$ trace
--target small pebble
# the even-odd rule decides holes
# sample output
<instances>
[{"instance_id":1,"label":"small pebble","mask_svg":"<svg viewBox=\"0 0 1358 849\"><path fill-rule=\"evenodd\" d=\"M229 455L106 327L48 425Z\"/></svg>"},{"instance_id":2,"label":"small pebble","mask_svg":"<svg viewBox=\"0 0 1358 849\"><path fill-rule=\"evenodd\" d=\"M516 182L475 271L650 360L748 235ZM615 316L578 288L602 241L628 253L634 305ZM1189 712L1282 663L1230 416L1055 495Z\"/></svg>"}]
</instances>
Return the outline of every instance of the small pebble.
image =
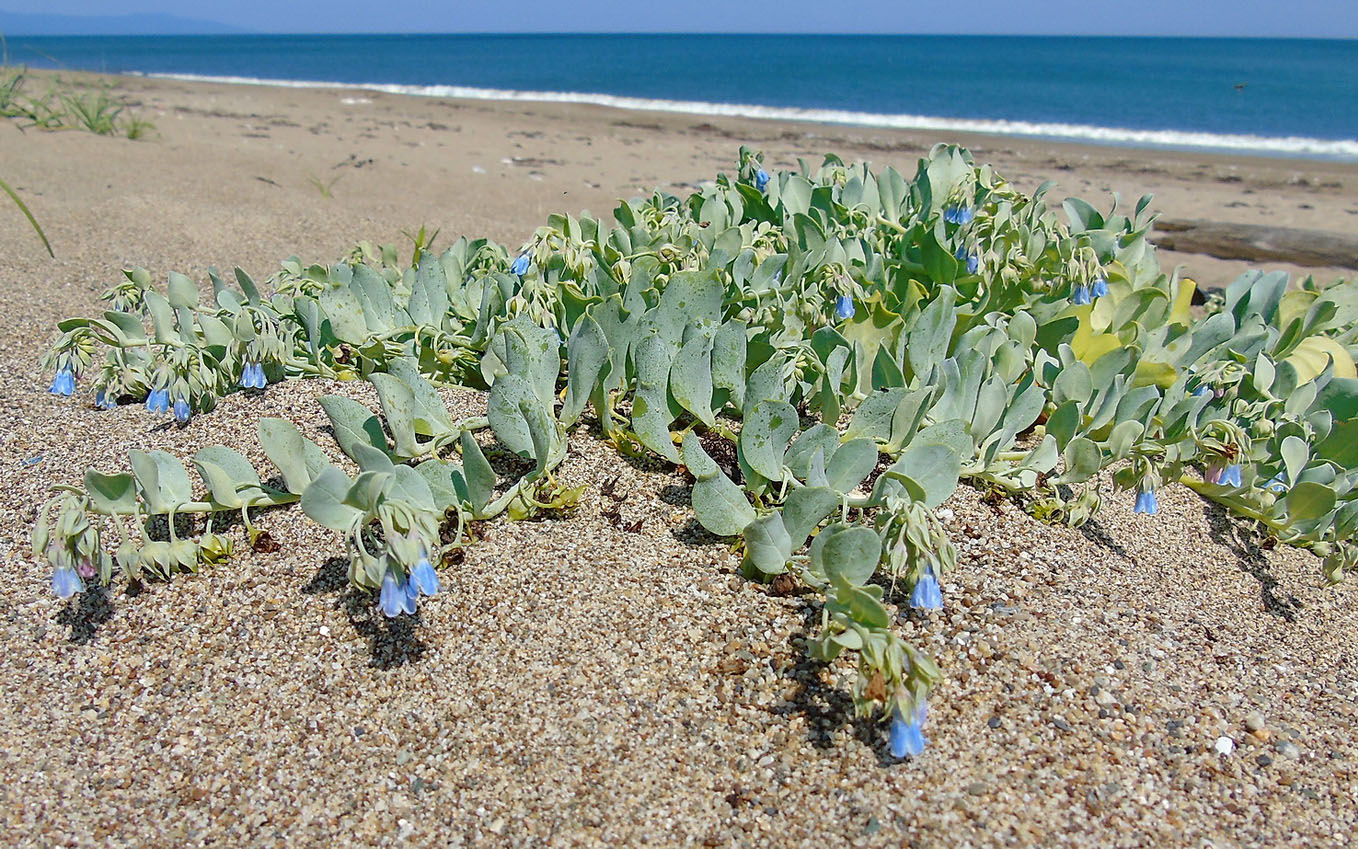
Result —
<instances>
[{"instance_id":1,"label":"small pebble","mask_svg":"<svg viewBox=\"0 0 1358 849\"><path fill-rule=\"evenodd\" d=\"M1232 754L1236 745L1234 741L1229 737L1225 736L1221 736L1216 741L1214 747L1216 752L1224 756L1228 756Z\"/></svg>"},{"instance_id":2,"label":"small pebble","mask_svg":"<svg viewBox=\"0 0 1358 849\"><path fill-rule=\"evenodd\" d=\"M1263 716L1259 711L1254 711L1247 715L1244 722L1246 729L1252 732L1256 732L1262 730L1265 726L1265 721Z\"/></svg>"},{"instance_id":3,"label":"small pebble","mask_svg":"<svg viewBox=\"0 0 1358 849\"><path fill-rule=\"evenodd\" d=\"M987 789L984 783L977 781L969 784L966 791L971 795L975 796L984 795Z\"/></svg>"},{"instance_id":4,"label":"small pebble","mask_svg":"<svg viewBox=\"0 0 1358 849\"><path fill-rule=\"evenodd\" d=\"M1272 762L1272 758L1266 754L1261 754L1257 756L1256 761L1260 767L1269 766Z\"/></svg>"}]
</instances>

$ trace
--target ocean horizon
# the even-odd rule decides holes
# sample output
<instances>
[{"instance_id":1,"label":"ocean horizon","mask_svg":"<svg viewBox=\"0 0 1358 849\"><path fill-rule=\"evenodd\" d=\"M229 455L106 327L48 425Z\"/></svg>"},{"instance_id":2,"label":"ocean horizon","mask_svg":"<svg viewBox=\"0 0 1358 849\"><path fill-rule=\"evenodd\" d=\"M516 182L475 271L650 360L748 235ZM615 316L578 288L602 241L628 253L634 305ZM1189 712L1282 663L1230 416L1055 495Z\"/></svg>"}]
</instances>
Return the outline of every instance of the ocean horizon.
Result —
<instances>
[{"instance_id":1,"label":"ocean horizon","mask_svg":"<svg viewBox=\"0 0 1358 849\"><path fill-rule=\"evenodd\" d=\"M726 115L874 127L983 133L1115 145L1358 161L1358 40L1061 36L551 35L387 35L10 36L8 61L35 67L278 86L359 88L391 93L467 99L581 103L699 115Z\"/></svg>"}]
</instances>

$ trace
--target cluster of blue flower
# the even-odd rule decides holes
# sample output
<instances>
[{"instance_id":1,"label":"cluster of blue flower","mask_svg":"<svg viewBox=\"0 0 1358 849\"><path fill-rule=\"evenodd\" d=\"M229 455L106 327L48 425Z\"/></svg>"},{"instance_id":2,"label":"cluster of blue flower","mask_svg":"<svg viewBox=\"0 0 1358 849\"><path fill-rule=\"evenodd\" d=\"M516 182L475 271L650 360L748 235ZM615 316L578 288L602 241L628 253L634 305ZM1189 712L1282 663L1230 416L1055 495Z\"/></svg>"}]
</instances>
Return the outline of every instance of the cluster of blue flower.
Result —
<instances>
[{"instance_id":1,"label":"cluster of blue flower","mask_svg":"<svg viewBox=\"0 0 1358 849\"><path fill-rule=\"evenodd\" d=\"M964 246L958 248L954 255L956 259L965 263L966 270L968 274L976 274L980 266L979 255L969 252L965 246Z\"/></svg>"},{"instance_id":2,"label":"cluster of blue flower","mask_svg":"<svg viewBox=\"0 0 1358 849\"><path fill-rule=\"evenodd\" d=\"M1106 279L1098 277L1092 284L1080 283L1075 285L1072 292L1071 302L1076 305L1090 305L1095 299L1108 295L1109 291Z\"/></svg>"},{"instance_id":3,"label":"cluster of blue flower","mask_svg":"<svg viewBox=\"0 0 1358 849\"><path fill-rule=\"evenodd\" d=\"M243 369L239 384L244 388L264 389L268 383L261 363L247 363Z\"/></svg>"},{"instance_id":4,"label":"cluster of blue flower","mask_svg":"<svg viewBox=\"0 0 1358 849\"><path fill-rule=\"evenodd\" d=\"M384 576L379 598L379 607L385 616L392 619L403 613L413 615L416 610L416 603L419 595L434 596L440 591L440 584L437 574L426 554L422 554L416 565L409 573L404 583L398 580L394 570L388 569Z\"/></svg>"},{"instance_id":5,"label":"cluster of blue flower","mask_svg":"<svg viewBox=\"0 0 1358 849\"><path fill-rule=\"evenodd\" d=\"M170 389L164 388L152 390L148 395L145 408L152 413L162 414L172 409L174 417L181 424L186 423L191 417L192 411L187 399L180 397L176 398L171 405Z\"/></svg>"},{"instance_id":6,"label":"cluster of blue flower","mask_svg":"<svg viewBox=\"0 0 1358 849\"><path fill-rule=\"evenodd\" d=\"M146 409L152 413L163 414L171 410L175 418L181 424L186 422L192 417L192 409L188 399L181 397L172 400L169 388L158 388L150 391L145 402ZM76 387L76 376L69 367L58 369L49 387L49 393L69 397L73 395ZM244 367L239 383L242 388L265 389L269 383L261 363L247 363ZM117 393L101 388L95 395L95 405L98 409L111 410L118 407Z\"/></svg>"},{"instance_id":7,"label":"cluster of blue flower","mask_svg":"<svg viewBox=\"0 0 1358 849\"><path fill-rule=\"evenodd\" d=\"M974 211L968 206L950 205L945 209L943 217L947 222L958 225L965 225L970 223L974 217Z\"/></svg>"}]
</instances>

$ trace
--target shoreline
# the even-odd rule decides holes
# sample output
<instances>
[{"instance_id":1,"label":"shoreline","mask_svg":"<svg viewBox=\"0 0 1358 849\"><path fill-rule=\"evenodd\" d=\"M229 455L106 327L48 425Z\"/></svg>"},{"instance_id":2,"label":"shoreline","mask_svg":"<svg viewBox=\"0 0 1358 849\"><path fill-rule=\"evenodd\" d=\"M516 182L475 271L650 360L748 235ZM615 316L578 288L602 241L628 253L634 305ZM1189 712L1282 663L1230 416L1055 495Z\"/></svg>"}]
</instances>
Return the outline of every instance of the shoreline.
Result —
<instances>
[{"instance_id":1,"label":"shoreline","mask_svg":"<svg viewBox=\"0 0 1358 849\"><path fill-rule=\"evenodd\" d=\"M1279 137L1164 129L1143 129L1064 123L868 112L752 104L647 98L598 92L497 89L455 85L281 79L154 72L129 72L120 76L181 81L300 89L357 90L408 96L519 103L558 103L592 105L631 111L701 116L738 117L763 120L861 128L952 133L1092 145L1119 149L1201 153L1358 164L1358 139L1326 139L1298 136Z\"/></svg>"},{"instance_id":2,"label":"shoreline","mask_svg":"<svg viewBox=\"0 0 1358 849\"><path fill-rule=\"evenodd\" d=\"M198 187L194 196L228 219L250 218L260 193L200 184L198 170L187 166L183 182L164 182L154 176L166 164L148 151L197 147L232 164L219 178L287 186L294 214L308 216L318 199L314 182L293 197L300 176L340 180L335 195L343 201L354 189L386 199L397 186L409 202L387 207L381 224L335 229L312 257L328 260L358 239L396 243L413 215L444 217L445 234L486 236L515 245L552 210L610 212L619 198L648 194L655 188L681 195L730 166L740 144L762 149L773 167L795 168L799 157L814 162L826 151L913 173L916 159L937 142L957 142L1025 192L1053 181L1049 202L1076 195L1105 211L1115 195L1128 207L1144 194L1153 194L1152 208L1168 223L1191 221L1217 233L1243 227L1266 240L1273 229L1338 246L1358 238L1358 163L1071 143L973 133L902 130L732 116L705 116L574 103L479 100L388 93L351 87L294 88L65 71L61 77L85 84L108 81L133 112L156 123L154 137L127 148L85 140L62 143L103 157L115 153L143 185L122 186L153 204L152 185L161 197L178 198L187 184ZM1241 251L1229 240L1181 251L1159 249L1165 272L1179 266L1206 288L1222 288L1245 271L1259 267L1327 280L1355 275L1358 259L1326 265L1304 252ZM309 234L260 222L249 243L274 245L273 253L191 258L190 263L226 267L243 262L253 272L271 273L280 258L308 252ZM13 152L5 179L40 188L45 158L7 122L0 126L0 148ZM475 199L475 215L462 202L451 208L448 201L464 193ZM1188 244L1156 229L1151 240ZM124 254L121 263L143 263L134 249ZM36 216L42 221L42 197L31 198ZM39 85L58 73L33 71ZM18 225L0 218L0 235Z\"/></svg>"}]
</instances>

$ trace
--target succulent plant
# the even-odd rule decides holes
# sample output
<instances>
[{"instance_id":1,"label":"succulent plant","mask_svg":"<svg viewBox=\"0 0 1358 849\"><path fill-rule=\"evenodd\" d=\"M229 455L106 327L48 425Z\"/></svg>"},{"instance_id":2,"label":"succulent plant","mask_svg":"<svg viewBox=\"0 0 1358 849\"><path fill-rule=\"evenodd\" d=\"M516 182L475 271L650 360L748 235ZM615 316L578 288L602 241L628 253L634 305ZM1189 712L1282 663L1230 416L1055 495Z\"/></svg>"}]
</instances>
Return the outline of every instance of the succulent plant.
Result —
<instances>
[{"instance_id":1,"label":"succulent plant","mask_svg":"<svg viewBox=\"0 0 1358 849\"><path fill-rule=\"evenodd\" d=\"M213 303L203 304L192 280L173 274L163 295L140 268L105 294L113 307L98 318L65 320L45 363L55 374L50 391L71 396L82 373L101 409L128 397L184 422L228 393L306 377L365 378L376 389L381 414L340 395L320 399L339 448L359 469L352 478L287 420L262 419L258 439L284 484L272 489L241 453L217 445L193 456L201 487L165 452L129 452L130 472L86 472L84 487L60 487L33 530L34 552L53 566L53 589L63 598L110 578L115 563L132 578L221 563L231 547L211 526L218 513L239 512L251 534L250 509L299 501L306 516L345 535L352 583L373 591L385 616L412 614L420 597L437 595L442 549L462 545L468 521L554 509L578 497L553 479L566 454L565 435L591 408L606 439L689 469L696 520L739 548L745 575L762 582L788 573L823 597L821 624L809 651L827 661L847 651L857 658L856 708L886 720L894 756L920 754L925 702L941 671L893 631L887 602L937 610L957 556L935 511L963 481L1012 497L1043 519L1079 526L1101 508L1104 482L1135 492L1134 513L1156 515L1164 482L1178 480L1278 538L1319 554L1332 581L1358 564L1358 372L1358 284L1347 281L1289 289L1286 275L1248 272L1203 316L1190 313L1195 283L1160 271L1150 242L1149 196L1124 215L1069 198L1056 213L1041 190L1025 196L956 146L937 146L911 177L827 157L820 167L768 173L758 152L741 149L737 177L720 176L684 199L662 193L618 205L613 228L596 219L554 214L517 255L486 240L460 240L438 255L424 243L413 266L400 267L394 251L363 246L332 267L287 260L267 295L239 269L232 288L212 271ZM475 433L485 429L532 467L501 491ZM438 396L440 384L488 389L487 416L455 421ZM174 517L188 512L209 517L198 540L177 537ZM724 443L735 461L722 468L705 446ZM152 518L166 517L168 534L150 533ZM451 544L439 536L445 520L457 527ZM907 594L885 597L898 578Z\"/></svg>"}]
</instances>

